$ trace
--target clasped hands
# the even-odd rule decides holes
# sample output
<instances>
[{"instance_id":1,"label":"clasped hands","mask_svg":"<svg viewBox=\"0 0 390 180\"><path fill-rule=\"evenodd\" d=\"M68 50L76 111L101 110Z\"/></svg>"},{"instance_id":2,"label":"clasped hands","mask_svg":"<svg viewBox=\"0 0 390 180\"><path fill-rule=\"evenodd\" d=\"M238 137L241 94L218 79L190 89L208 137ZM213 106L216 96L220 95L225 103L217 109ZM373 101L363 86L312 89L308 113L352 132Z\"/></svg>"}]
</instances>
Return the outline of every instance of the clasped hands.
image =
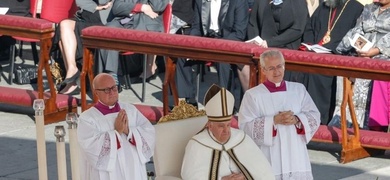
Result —
<instances>
[{"instance_id":1,"label":"clasped hands","mask_svg":"<svg viewBox=\"0 0 390 180\"><path fill-rule=\"evenodd\" d=\"M124 133L126 135L130 134L129 133L128 118L125 110L123 109L122 108L119 112L117 118L116 116L114 127L116 131L120 134Z\"/></svg>"},{"instance_id":2,"label":"clasped hands","mask_svg":"<svg viewBox=\"0 0 390 180\"><path fill-rule=\"evenodd\" d=\"M282 111L275 115L274 118L274 122L275 126L277 124L290 125L294 125L298 123L299 123L299 121L298 119L291 110L287 111Z\"/></svg>"}]
</instances>

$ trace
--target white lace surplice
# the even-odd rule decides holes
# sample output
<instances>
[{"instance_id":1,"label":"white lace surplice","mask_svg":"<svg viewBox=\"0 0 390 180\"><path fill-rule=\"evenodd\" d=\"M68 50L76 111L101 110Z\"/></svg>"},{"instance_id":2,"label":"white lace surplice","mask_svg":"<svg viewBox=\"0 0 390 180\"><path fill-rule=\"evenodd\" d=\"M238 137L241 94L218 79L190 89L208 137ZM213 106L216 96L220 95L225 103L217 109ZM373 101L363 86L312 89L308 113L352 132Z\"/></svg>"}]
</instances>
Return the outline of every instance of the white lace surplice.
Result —
<instances>
[{"instance_id":1,"label":"white lace surplice","mask_svg":"<svg viewBox=\"0 0 390 180\"><path fill-rule=\"evenodd\" d=\"M80 147L80 158L82 179L107 180L117 180L115 179L131 180L138 179L143 180L147 179L145 163L149 161L153 153L155 142L155 133L154 128L150 123L133 105L120 103L120 107L126 110L129 121L130 132L128 136L124 135L125 134L119 135L114 129L114 123L118 113L113 113L105 115L101 114L96 108L92 107L86 111L81 115L78 130L78 139ZM129 140L133 135L137 146L130 144ZM117 136L121 147L117 150Z\"/></svg>"},{"instance_id":2,"label":"white lace surplice","mask_svg":"<svg viewBox=\"0 0 390 180\"><path fill-rule=\"evenodd\" d=\"M247 91L244 96L239 113L239 127L245 131L257 144L261 149L270 162L275 174L276 179L293 179L308 180L313 179L311 171L311 167L306 145L310 141L320 124L320 113L303 85L298 83L286 82L287 91L270 93L266 87L262 84ZM276 125L277 134L274 138L272 134L274 126L273 118L279 111L292 110L300 119L306 133L303 135L298 135L295 125L284 126L286 125Z\"/></svg>"}]
</instances>

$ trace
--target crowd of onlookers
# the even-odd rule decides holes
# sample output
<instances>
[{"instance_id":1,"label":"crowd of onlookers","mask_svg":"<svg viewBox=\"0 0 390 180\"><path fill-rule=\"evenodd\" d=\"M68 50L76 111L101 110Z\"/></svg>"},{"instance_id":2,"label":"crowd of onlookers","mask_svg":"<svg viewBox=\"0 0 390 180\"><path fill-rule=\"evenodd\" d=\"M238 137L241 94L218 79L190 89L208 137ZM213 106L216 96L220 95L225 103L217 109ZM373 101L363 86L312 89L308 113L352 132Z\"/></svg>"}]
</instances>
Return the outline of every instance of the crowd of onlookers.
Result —
<instances>
[{"instance_id":1,"label":"crowd of onlookers","mask_svg":"<svg viewBox=\"0 0 390 180\"><path fill-rule=\"evenodd\" d=\"M388 60L390 55L390 23L390 0L379 0L373 3L354 0L275 0L271 1L253 0L230 0L226 1L210 0L205 6L201 0L190 1L186 0L144 0L140 1L124 0L75 0L79 9L77 18L64 19L56 27L56 32L53 38L53 47L58 47L62 55L64 75L62 83L58 85L58 93L72 95L80 93L78 82L82 60L82 51L80 34L82 29L94 25L104 25L114 27L160 32L164 31L162 14L168 3L172 3L173 13L170 33L182 34L239 41L245 41L259 36L264 41L256 43L261 47L268 48L284 48L302 51L308 51L301 43L312 44L318 44L329 49L331 53L342 55ZM361 127L375 130L386 131L389 123L390 106L389 97L390 84L384 81L357 79L349 79L354 82L354 102L358 121ZM337 122L339 117L341 96L340 94L341 82L337 77L291 71L287 71L283 79L303 83L313 99L321 114L321 124L327 124ZM177 60L177 84L186 88L178 88L179 97L184 98L189 102L194 102L195 96L195 80L194 66L201 66L203 62L188 59L184 57ZM237 84L243 95L248 88L249 74L249 67L242 65L237 65L222 63L213 63L218 73L218 84L222 87L229 88L235 77L239 78L241 84ZM99 50L96 57L97 73L105 72L112 75L119 86L118 75L120 67L118 61L120 52L108 50ZM8 14L29 16L29 0L21 1L5 0L0 2L0 6L10 7ZM147 54L147 69L133 83L142 82L141 76L146 72L147 82L156 77L157 73L156 55ZM374 44L370 49L362 51L353 47L350 40L355 38L355 34L359 34ZM2 54L8 55L7 47L15 41L11 37L0 36L0 49ZM235 99L240 102L242 96Z\"/></svg>"}]
</instances>

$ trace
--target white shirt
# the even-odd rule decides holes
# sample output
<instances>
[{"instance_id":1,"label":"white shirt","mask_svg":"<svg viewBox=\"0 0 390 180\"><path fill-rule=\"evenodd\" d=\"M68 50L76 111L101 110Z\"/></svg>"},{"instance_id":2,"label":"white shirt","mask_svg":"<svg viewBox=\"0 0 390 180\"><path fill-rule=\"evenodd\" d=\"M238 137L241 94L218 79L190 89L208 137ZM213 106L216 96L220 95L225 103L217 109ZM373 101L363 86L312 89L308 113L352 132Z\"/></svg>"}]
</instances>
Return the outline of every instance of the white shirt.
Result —
<instances>
[{"instance_id":1,"label":"white shirt","mask_svg":"<svg viewBox=\"0 0 390 180\"><path fill-rule=\"evenodd\" d=\"M217 32L219 31L218 20L219 15L221 6L221 0L211 0L210 9L210 28L208 28Z\"/></svg>"}]
</instances>

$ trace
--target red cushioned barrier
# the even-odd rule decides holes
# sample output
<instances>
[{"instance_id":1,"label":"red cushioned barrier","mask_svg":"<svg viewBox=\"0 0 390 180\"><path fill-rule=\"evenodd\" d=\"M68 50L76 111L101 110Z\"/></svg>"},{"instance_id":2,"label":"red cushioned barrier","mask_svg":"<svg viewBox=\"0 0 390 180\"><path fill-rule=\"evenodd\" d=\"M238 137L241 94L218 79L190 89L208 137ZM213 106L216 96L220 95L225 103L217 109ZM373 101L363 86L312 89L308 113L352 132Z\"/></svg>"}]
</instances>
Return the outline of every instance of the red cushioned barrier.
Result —
<instances>
[{"instance_id":1,"label":"red cushioned barrier","mask_svg":"<svg viewBox=\"0 0 390 180\"><path fill-rule=\"evenodd\" d=\"M359 130L360 132L360 141L363 147L373 147L383 149L390 149L390 133L379 132L366 130ZM321 125L315 134L312 139L314 141L323 141L334 142L338 142L340 143L342 139L342 133L340 128L329 126ZM349 128L347 131L349 135L353 134L353 129Z\"/></svg>"},{"instance_id":2,"label":"red cushioned barrier","mask_svg":"<svg viewBox=\"0 0 390 180\"><path fill-rule=\"evenodd\" d=\"M238 117L237 116L233 116L231 120L231 127L238 129L239 128L238 125Z\"/></svg>"},{"instance_id":3,"label":"red cushioned barrier","mask_svg":"<svg viewBox=\"0 0 390 180\"><path fill-rule=\"evenodd\" d=\"M360 130L360 142L361 142L363 147L382 147L382 149L390 149L390 133L380 132L364 130Z\"/></svg>"},{"instance_id":4,"label":"red cushioned barrier","mask_svg":"<svg viewBox=\"0 0 390 180\"><path fill-rule=\"evenodd\" d=\"M17 105L24 106L31 106L33 105L33 101L38 98L38 92L30 90L6 87L0 87L0 92L8 92L6 93L1 93L0 96L0 102ZM57 108L61 109L74 106L74 107L78 105L78 99L71 96L59 94L57 94L56 102ZM44 96L45 99L50 97L50 93L45 93Z\"/></svg>"},{"instance_id":5,"label":"red cushioned barrier","mask_svg":"<svg viewBox=\"0 0 390 180\"><path fill-rule=\"evenodd\" d=\"M331 126L321 125L318 129L314 135L312 139L315 140L323 141L336 142L341 142L342 136L341 129L340 129L336 127ZM349 134L352 134L351 131L348 131Z\"/></svg>"},{"instance_id":6,"label":"red cushioned barrier","mask_svg":"<svg viewBox=\"0 0 390 180\"><path fill-rule=\"evenodd\" d=\"M109 27L101 26L92 26L82 30L82 35L85 36L106 38L126 41L130 41L145 42L157 44L163 44L167 46L175 46L188 47L192 49L206 49L211 51L216 50L232 52L243 53L249 53L253 54L261 49L260 47L254 44L247 43L229 40L218 39L193 36L185 35L175 35L148 31L148 32L136 30Z\"/></svg>"},{"instance_id":7,"label":"red cushioned barrier","mask_svg":"<svg viewBox=\"0 0 390 180\"><path fill-rule=\"evenodd\" d=\"M0 15L0 25L3 25L12 26L16 28L27 28L31 29L40 30L52 29L53 27L53 23L50 22L42 19L27 17L16 16L10 15Z\"/></svg>"},{"instance_id":8,"label":"red cushioned barrier","mask_svg":"<svg viewBox=\"0 0 390 180\"><path fill-rule=\"evenodd\" d=\"M307 64L317 64L326 66L343 67L348 67L348 69L370 69L378 71L388 71L390 68L390 61L386 61L377 59L369 59L361 57L345 56L341 55L329 54L318 54L313 52L301 51L285 49L279 49L283 54L285 59L291 62L297 62ZM266 49L260 49L255 52L255 57L259 57Z\"/></svg>"},{"instance_id":9,"label":"red cushioned barrier","mask_svg":"<svg viewBox=\"0 0 390 180\"><path fill-rule=\"evenodd\" d=\"M163 109L162 107L150 106L148 105L134 104L137 109L152 123L157 123L157 122L163 115Z\"/></svg>"},{"instance_id":10,"label":"red cushioned barrier","mask_svg":"<svg viewBox=\"0 0 390 180\"><path fill-rule=\"evenodd\" d=\"M358 68L365 69L371 69L381 71L388 71L390 68L390 62L382 60L374 59L369 59L361 57L346 56L330 54L317 54L312 52L308 52L292 50L283 49L282 52L286 60L292 60L295 62L302 62L316 64L322 64L328 66L338 66L347 67L350 69Z\"/></svg>"}]
</instances>

